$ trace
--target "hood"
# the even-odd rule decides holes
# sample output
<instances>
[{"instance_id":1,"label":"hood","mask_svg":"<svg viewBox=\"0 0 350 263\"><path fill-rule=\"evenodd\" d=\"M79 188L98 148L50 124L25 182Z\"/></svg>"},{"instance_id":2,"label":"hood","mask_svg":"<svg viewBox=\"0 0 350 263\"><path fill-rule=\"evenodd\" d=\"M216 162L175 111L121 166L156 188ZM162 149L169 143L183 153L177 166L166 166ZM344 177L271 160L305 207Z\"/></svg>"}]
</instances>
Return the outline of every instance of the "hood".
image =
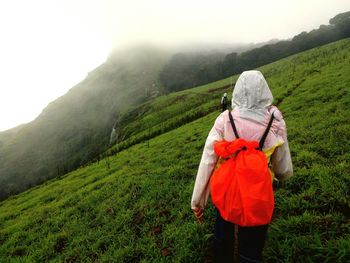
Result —
<instances>
[{"instance_id":1,"label":"hood","mask_svg":"<svg viewBox=\"0 0 350 263\"><path fill-rule=\"evenodd\" d=\"M241 74L236 83L233 91L232 102L232 106L234 109L238 109L240 118L245 118L252 119L260 122L264 121L267 114L269 116L268 107L272 105L273 99L272 94L264 77L261 72L254 70L250 71L245 71Z\"/></svg>"}]
</instances>

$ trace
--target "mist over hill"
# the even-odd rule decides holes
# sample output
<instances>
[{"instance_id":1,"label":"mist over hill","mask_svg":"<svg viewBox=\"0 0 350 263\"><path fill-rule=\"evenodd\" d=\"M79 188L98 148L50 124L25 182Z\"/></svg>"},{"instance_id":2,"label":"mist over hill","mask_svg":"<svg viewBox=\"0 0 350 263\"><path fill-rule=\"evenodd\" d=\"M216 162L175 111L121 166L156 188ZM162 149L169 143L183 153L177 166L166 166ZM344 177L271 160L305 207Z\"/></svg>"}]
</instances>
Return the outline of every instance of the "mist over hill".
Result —
<instances>
[{"instance_id":1,"label":"mist over hill","mask_svg":"<svg viewBox=\"0 0 350 263\"><path fill-rule=\"evenodd\" d=\"M260 43L248 50L242 49L228 53L223 57L215 57L211 54L191 54L181 53L175 54L165 66L160 73L160 80L167 92L178 90L183 90L225 78L232 75L237 74L245 70L253 69L291 55L344 38L350 37L350 11L337 15L329 20L329 25L320 25L320 27L309 32L302 32L291 39L287 40L272 40L266 43Z\"/></svg>"},{"instance_id":2,"label":"mist over hill","mask_svg":"<svg viewBox=\"0 0 350 263\"><path fill-rule=\"evenodd\" d=\"M127 52L113 52L107 61L89 73L85 79L71 89L63 96L50 103L34 121L11 130L0 133L0 198L19 192L53 177L62 175L76 168L94 158L104 149L108 146L110 132L116 118L116 114L125 111L128 107L142 102L157 94L161 89L161 85L158 81L158 74L164 63L169 56L167 52L149 47L139 48L135 50L127 50Z\"/></svg>"}]
</instances>

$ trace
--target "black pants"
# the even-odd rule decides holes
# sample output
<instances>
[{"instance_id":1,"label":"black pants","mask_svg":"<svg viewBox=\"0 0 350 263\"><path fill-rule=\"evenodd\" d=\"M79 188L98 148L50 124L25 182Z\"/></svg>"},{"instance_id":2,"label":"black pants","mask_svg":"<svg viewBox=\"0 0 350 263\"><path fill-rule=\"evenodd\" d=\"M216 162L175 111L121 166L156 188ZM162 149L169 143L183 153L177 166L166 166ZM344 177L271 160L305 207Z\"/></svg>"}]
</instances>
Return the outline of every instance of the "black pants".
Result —
<instances>
[{"instance_id":1,"label":"black pants","mask_svg":"<svg viewBox=\"0 0 350 263\"><path fill-rule=\"evenodd\" d=\"M268 225L261 225L263 226L249 227L242 227L238 226L238 254L239 262L243 263L254 262L262 262L262 252L265 242L267 234ZM215 227L214 246L214 252L215 262L219 263L234 262L234 245L235 226L234 224L226 221L221 217L219 212L217 211L216 223Z\"/></svg>"}]
</instances>

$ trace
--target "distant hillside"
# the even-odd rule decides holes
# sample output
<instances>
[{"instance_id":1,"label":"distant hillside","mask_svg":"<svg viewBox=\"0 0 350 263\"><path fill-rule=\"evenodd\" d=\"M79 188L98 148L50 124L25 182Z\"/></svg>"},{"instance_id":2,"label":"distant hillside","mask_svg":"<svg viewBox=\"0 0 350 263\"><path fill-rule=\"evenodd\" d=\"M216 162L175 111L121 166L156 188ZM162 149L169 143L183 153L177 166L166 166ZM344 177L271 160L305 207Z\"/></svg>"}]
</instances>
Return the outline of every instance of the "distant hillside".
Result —
<instances>
[{"instance_id":1,"label":"distant hillside","mask_svg":"<svg viewBox=\"0 0 350 263\"><path fill-rule=\"evenodd\" d=\"M6 262L211 262L212 257L210 248L214 223L214 208L209 204L202 225L198 225L190 208L190 200L196 173L207 134L219 112L217 108L218 99L224 90L231 95L230 78L218 82L161 97L142 105L134 111L140 114L138 120L130 123L134 131L126 150L33 188L0 203L0 259ZM266 262L350 262L350 194L349 190L350 178L349 143L350 133L349 115L350 111L350 40L343 40L286 58L260 68L266 77L279 107L283 113L288 127L288 134L294 167L294 176L287 182L285 187L276 191L275 215L269 229L268 238L264 254ZM168 128L141 143L137 143L148 130L170 127L174 124L174 128ZM170 110L163 105L171 105Z\"/></svg>"},{"instance_id":2,"label":"distant hillside","mask_svg":"<svg viewBox=\"0 0 350 263\"><path fill-rule=\"evenodd\" d=\"M210 45L200 45L199 43L197 47L184 47L181 52L175 53L164 67L160 73L159 78L163 86L164 93L167 93L195 87L201 85L206 84L218 79L217 73L213 66L223 61L227 55L233 52L239 54L269 44L275 43L279 40L274 39L267 42L244 44L230 44L222 45L224 44Z\"/></svg>"},{"instance_id":3,"label":"distant hillside","mask_svg":"<svg viewBox=\"0 0 350 263\"><path fill-rule=\"evenodd\" d=\"M255 68L294 54L319 46L345 38L350 37L350 11L339 14L329 20L329 25L322 25L317 29L307 32L303 32L295 36L291 40L273 41L262 46L257 46L244 52L235 51L225 54L224 58L217 56L192 53L183 53L175 54L165 66L160 73L160 80L164 87L165 91L183 90L225 78L231 75L237 74L243 71Z\"/></svg>"},{"instance_id":4,"label":"distant hillside","mask_svg":"<svg viewBox=\"0 0 350 263\"><path fill-rule=\"evenodd\" d=\"M162 86L158 81L158 74L170 54L152 47L137 47L137 49L117 52L111 55L105 63L89 73L83 81L71 89L68 93L49 104L37 118L32 122L0 134L0 199L12 194L17 193L46 180L63 174L76 168L92 159L108 146L109 136L114 122L118 118L117 114L124 111L129 107L145 101L160 92Z\"/></svg>"}]
</instances>

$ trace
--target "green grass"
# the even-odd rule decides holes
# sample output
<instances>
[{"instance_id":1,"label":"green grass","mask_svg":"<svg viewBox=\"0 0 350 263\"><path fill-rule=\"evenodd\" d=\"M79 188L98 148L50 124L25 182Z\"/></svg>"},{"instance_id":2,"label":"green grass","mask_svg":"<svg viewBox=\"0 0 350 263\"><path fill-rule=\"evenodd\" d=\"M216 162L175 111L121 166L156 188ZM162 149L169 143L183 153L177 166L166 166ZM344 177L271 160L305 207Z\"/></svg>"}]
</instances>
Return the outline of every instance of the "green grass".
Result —
<instances>
[{"instance_id":1,"label":"green grass","mask_svg":"<svg viewBox=\"0 0 350 263\"><path fill-rule=\"evenodd\" d=\"M217 100L224 91L231 93L230 89L218 89L230 83L230 79L162 97L142 106L144 110L138 121L127 121L135 131L127 140L133 137L139 140L125 145L127 149L107 158L36 187L0 203L0 262L202 262L211 260L210 248L214 223L214 211L212 205L208 205L203 225L198 225L190 209L190 201L194 182L205 139L218 113ZM287 183L285 187L276 191L276 206L274 218L269 230L268 239L264 253L266 262L350 262L350 256L350 160L349 148L350 128L349 122L350 104L350 40L344 40L293 56L260 68L269 83L275 98L286 119L295 174ZM166 129L158 136L142 138L144 132L151 127L165 126L173 118L177 124ZM202 105L205 113L186 122L186 115L197 110ZM192 101L197 107L188 106Z\"/></svg>"}]
</instances>

